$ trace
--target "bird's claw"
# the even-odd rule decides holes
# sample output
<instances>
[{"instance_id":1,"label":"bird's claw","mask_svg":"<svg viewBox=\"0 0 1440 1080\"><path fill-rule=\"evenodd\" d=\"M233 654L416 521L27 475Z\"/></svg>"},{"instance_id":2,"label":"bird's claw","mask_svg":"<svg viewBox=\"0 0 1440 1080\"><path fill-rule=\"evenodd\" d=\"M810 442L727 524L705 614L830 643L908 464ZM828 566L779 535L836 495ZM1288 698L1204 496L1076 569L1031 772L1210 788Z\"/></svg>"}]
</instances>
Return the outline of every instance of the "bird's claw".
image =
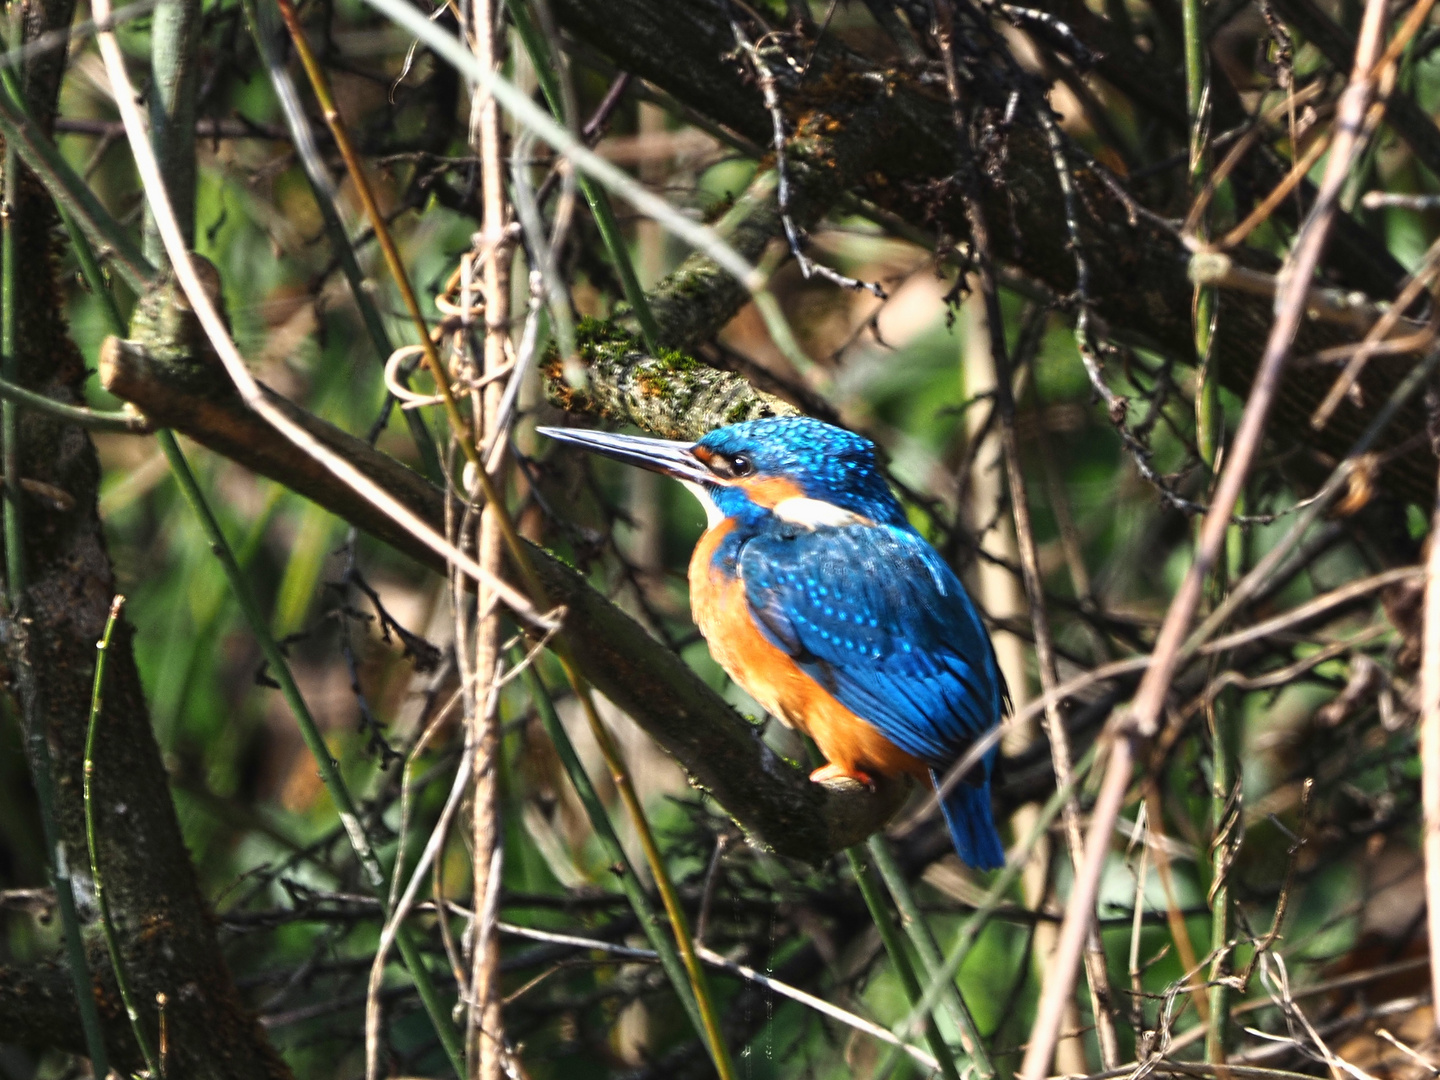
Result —
<instances>
[{"instance_id":1,"label":"bird's claw","mask_svg":"<svg viewBox=\"0 0 1440 1080\"><path fill-rule=\"evenodd\" d=\"M838 787L861 786L873 792L876 786L872 778L858 769L849 769L834 763L828 763L810 772L809 779L813 782Z\"/></svg>"}]
</instances>

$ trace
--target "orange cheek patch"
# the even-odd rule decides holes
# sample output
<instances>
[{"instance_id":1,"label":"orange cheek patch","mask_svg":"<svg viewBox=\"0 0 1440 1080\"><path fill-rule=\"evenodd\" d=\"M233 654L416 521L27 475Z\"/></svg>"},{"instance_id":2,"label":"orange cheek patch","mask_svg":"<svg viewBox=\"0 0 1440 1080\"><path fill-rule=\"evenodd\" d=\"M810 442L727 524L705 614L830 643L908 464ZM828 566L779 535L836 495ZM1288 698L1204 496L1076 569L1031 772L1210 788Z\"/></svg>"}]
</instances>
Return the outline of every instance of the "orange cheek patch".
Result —
<instances>
[{"instance_id":1,"label":"orange cheek patch","mask_svg":"<svg viewBox=\"0 0 1440 1080\"><path fill-rule=\"evenodd\" d=\"M789 499L804 498L804 491L793 481L784 477L767 477L741 480L737 484L756 505L772 509L780 503Z\"/></svg>"}]
</instances>

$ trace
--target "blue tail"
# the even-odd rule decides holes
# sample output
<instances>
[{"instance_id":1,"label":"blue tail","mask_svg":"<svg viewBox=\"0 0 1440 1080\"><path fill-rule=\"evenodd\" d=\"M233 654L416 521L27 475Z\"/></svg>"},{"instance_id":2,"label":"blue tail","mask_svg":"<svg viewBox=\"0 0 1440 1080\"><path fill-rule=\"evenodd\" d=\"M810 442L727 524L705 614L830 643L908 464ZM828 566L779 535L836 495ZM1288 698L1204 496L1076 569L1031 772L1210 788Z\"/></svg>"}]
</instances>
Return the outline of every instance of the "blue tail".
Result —
<instances>
[{"instance_id":1,"label":"blue tail","mask_svg":"<svg viewBox=\"0 0 1440 1080\"><path fill-rule=\"evenodd\" d=\"M963 781L955 785L941 803L941 809L948 825L957 854L966 865L978 870L991 870L1003 867L1005 860L1005 852L994 822L990 793L989 778L978 787ZM932 768L931 773L932 784L938 789L944 778Z\"/></svg>"}]
</instances>

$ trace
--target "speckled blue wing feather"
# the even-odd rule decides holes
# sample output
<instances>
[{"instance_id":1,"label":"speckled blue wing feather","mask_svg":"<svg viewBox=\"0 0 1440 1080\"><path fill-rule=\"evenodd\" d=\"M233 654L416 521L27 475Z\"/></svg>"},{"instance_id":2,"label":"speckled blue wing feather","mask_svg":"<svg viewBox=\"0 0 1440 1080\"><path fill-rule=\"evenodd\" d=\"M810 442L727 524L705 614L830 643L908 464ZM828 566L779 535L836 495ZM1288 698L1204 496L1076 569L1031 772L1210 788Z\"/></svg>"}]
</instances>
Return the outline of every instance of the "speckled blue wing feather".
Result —
<instances>
[{"instance_id":1,"label":"speckled blue wing feather","mask_svg":"<svg viewBox=\"0 0 1440 1080\"><path fill-rule=\"evenodd\" d=\"M873 725L899 747L941 770L958 759L975 739L999 721L1003 707L1003 687L988 637L962 585L936 552L918 534L899 526L861 524L813 529L779 524L746 541L738 554L738 570L761 631L850 710Z\"/></svg>"},{"instance_id":2,"label":"speckled blue wing feather","mask_svg":"<svg viewBox=\"0 0 1440 1080\"><path fill-rule=\"evenodd\" d=\"M763 633L852 712L872 724L892 742L929 764L937 788L947 767L961 757L976 738L1000 721L1006 693L988 636L956 576L920 536L901 525L853 525L812 529L778 524L743 542L735 559L748 602ZM985 756L982 772L955 785L940 804L957 852L966 864L986 871L1004 864L1004 850L994 823L988 783L994 750Z\"/></svg>"}]
</instances>

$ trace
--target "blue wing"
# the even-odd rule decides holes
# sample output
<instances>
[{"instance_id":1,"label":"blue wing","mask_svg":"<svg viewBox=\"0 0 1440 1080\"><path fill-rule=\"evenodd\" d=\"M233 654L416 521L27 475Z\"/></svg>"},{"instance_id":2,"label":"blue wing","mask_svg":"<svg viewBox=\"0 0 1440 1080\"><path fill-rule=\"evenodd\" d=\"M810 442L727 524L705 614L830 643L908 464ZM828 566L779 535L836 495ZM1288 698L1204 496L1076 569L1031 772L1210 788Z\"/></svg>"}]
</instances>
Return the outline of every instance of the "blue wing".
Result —
<instances>
[{"instance_id":1,"label":"blue wing","mask_svg":"<svg viewBox=\"0 0 1440 1080\"><path fill-rule=\"evenodd\" d=\"M1004 688L990 641L973 606L956 576L924 539L903 527L858 524L810 529L782 524L744 542L738 555L738 568L750 606L762 631L853 713L872 724L899 747L941 770L962 756L974 739L998 723L1004 707Z\"/></svg>"}]
</instances>

